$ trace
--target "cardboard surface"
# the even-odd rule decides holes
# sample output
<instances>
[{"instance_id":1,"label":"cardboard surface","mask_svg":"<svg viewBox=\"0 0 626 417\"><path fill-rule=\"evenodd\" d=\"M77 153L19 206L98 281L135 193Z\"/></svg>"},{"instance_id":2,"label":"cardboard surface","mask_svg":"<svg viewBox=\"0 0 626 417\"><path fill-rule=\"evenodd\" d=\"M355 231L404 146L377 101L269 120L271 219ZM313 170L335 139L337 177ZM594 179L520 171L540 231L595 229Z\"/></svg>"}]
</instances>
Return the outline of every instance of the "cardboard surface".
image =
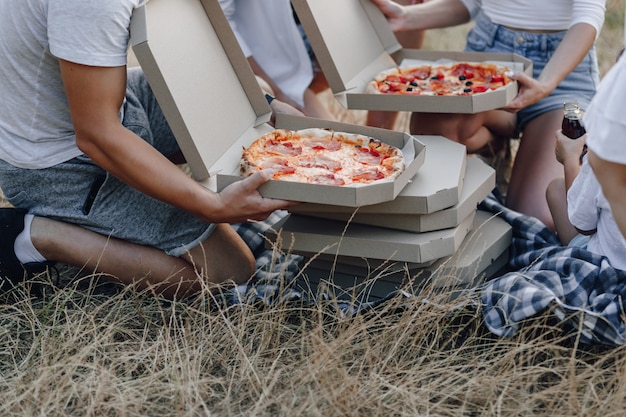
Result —
<instances>
[{"instance_id":1,"label":"cardboard surface","mask_svg":"<svg viewBox=\"0 0 626 417\"><path fill-rule=\"evenodd\" d=\"M274 242L280 249L296 253L324 253L384 260L391 260L416 263L422 263L454 254L472 227L475 212L472 212L460 225L454 228L424 233L414 233L377 227L354 224L347 225L343 222L315 218L293 214L289 215L283 222L275 226L275 230L265 233L269 240ZM269 248L275 244L267 242Z\"/></svg>"},{"instance_id":2,"label":"cardboard surface","mask_svg":"<svg viewBox=\"0 0 626 417\"><path fill-rule=\"evenodd\" d=\"M372 300L383 298L391 292L401 288L416 294L425 289L445 292L470 288L494 276L505 267L509 259L509 248L512 237L511 225L489 213L479 210L474 218L473 229L467 236L459 249L454 255L439 260L426 266L400 262L386 261L381 262L358 258L341 257L334 260L328 256L324 258L314 257L304 259L307 266L304 272L307 282L300 284L315 291L321 283L325 289L334 289L336 293L341 292L345 296L358 295L363 298Z\"/></svg>"},{"instance_id":3,"label":"cardboard surface","mask_svg":"<svg viewBox=\"0 0 626 417\"><path fill-rule=\"evenodd\" d=\"M505 63L507 67L531 74L532 62L516 54L469 53L463 52L413 50L401 48L382 12L369 0L291 0L323 71L336 98L348 109L381 110L450 113L474 113L506 106L516 95L518 90L517 83L512 83L498 90L469 96L454 97L379 95L365 93L366 85L382 71L398 66L406 59L415 59L434 62L443 58L457 61Z\"/></svg>"},{"instance_id":4,"label":"cardboard surface","mask_svg":"<svg viewBox=\"0 0 626 417\"><path fill-rule=\"evenodd\" d=\"M477 157L468 156L460 202L452 207L428 214L399 214L380 212L382 213L361 213L357 210L356 214L327 212L308 212L301 210L296 211L300 214L340 221L371 225L419 233L455 227L470 214L472 210L476 210L478 205L494 188L496 184L496 177L495 170Z\"/></svg>"},{"instance_id":5,"label":"cardboard surface","mask_svg":"<svg viewBox=\"0 0 626 417\"><path fill-rule=\"evenodd\" d=\"M139 63L143 69L196 179L209 188L218 191L228 184L241 179L239 169L242 148L273 128L266 122L270 119L271 110L217 0L152 0L135 11L131 23L131 45ZM312 127L330 127L336 130L365 134L402 148L408 164L405 171L397 180L363 186L334 187L272 180L258 188L262 195L269 197L353 207L393 200L424 163L424 145L409 134L342 123L327 122L314 119L282 115L276 122L277 129L288 125L292 129Z\"/></svg>"},{"instance_id":6,"label":"cardboard surface","mask_svg":"<svg viewBox=\"0 0 626 417\"><path fill-rule=\"evenodd\" d=\"M466 147L441 136L425 136L419 135L415 137L426 147L425 158L422 166L417 173L394 200L379 204L363 206L358 209L357 214L424 214L433 213L453 206L458 203L463 186L463 181L466 170ZM355 209L325 204L310 204L306 203L289 209L294 213L339 213L352 215Z\"/></svg>"}]
</instances>

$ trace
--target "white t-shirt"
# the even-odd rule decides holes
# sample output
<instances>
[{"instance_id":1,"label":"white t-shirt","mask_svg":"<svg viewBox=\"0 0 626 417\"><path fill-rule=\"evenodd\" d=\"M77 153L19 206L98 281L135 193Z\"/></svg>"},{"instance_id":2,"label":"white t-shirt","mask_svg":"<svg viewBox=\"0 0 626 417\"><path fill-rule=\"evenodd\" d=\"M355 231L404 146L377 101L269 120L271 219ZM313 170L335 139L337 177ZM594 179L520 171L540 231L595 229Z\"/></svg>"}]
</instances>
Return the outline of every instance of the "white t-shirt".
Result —
<instances>
[{"instance_id":1,"label":"white t-shirt","mask_svg":"<svg viewBox=\"0 0 626 417\"><path fill-rule=\"evenodd\" d=\"M60 74L58 58L85 65L113 67L126 65L129 34L129 24L133 9L143 0L18 0L1 0L0 6L0 98L0 158L18 167L35 169L48 167L63 162L81 154L76 145L74 131Z\"/></svg>"},{"instance_id":2,"label":"white t-shirt","mask_svg":"<svg viewBox=\"0 0 626 417\"><path fill-rule=\"evenodd\" d=\"M510 27L528 30L566 30L578 23L588 23L595 28L598 36L604 21L606 0L461 0L467 8L473 17L481 7L485 13L494 23Z\"/></svg>"},{"instance_id":3,"label":"white t-shirt","mask_svg":"<svg viewBox=\"0 0 626 417\"><path fill-rule=\"evenodd\" d=\"M622 113L626 105L626 55L619 60L604 77L595 95L583 117L583 122L588 134L586 141L587 146L603 159L617 163L626 164L626 122ZM597 227L597 233L591 236L588 246L590 251L607 256L613 267L626 270L626 241L620 232L613 216L608 202L602 192L601 187L586 159L568 193L568 210L570 222L580 230L591 230Z\"/></svg>"},{"instance_id":4,"label":"white t-shirt","mask_svg":"<svg viewBox=\"0 0 626 417\"><path fill-rule=\"evenodd\" d=\"M289 0L218 0L233 30L246 57L252 56L260 66L285 94L301 106L303 105L303 95L313 79L313 68L303 40L295 22Z\"/></svg>"},{"instance_id":5,"label":"white t-shirt","mask_svg":"<svg viewBox=\"0 0 626 417\"><path fill-rule=\"evenodd\" d=\"M621 164L626 164L626 118L623 113L626 108L626 53L624 53L618 61L607 73L603 78L594 97L583 117L584 126L589 133L586 143L591 150L601 158L608 161Z\"/></svg>"},{"instance_id":6,"label":"white t-shirt","mask_svg":"<svg viewBox=\"0 0 626 417\"><path fill-rule=\"evenodd\" d=\"M584 162L579 173L573 182L567 194L569 221L580 230L590 230L597 229L596 233L591 236L587 246L587 250L607 257L612 266L619 269L626 270L626 241L620 232L609 205L601 190L601 187L585 157Z\"/></svg>"}]
</instances>

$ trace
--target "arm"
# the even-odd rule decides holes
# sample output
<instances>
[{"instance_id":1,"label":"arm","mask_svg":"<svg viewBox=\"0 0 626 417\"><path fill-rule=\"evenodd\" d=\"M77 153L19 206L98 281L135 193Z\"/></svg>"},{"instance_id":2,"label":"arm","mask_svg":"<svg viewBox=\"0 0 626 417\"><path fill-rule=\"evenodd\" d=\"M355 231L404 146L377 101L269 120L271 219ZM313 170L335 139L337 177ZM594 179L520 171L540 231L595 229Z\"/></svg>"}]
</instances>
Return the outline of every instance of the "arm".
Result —
<instances>
[{"instance_id":1,"label":"arm","mask_svg":"<svg viewBox=\"0 0 626 417\"><path fill-rule=\"evenodd\" d=\"M623 236L626 236L626 165L610 162L602 159L596 155L593 151L589 150L588 155L589 162L602 188L604 194L610 205L614 217Z\"/></svg>"},{"instance_id":2,"label":"arm","mask_svg":"<svg viewBox=\"0 0 626 417\"><path fill-rule=\"evenodd\" d=\"M517 96L505 109L511 111L517 111L537 102L551 93L558 85L582 60L592 46L596 36L596 29L588 23L577 23L570 28L559 46L537 79L532 78L521 72L514 73L511 78L519 82L519 92Z\"/></svg>"},{"instance_id":3,"label":"arm","mask_svg":"<svg viewBox=\"0 0 626 417\"><path fill-rule=\"evenodd\" d=\"M564 173L566 189L567 191L571 187L572 183L580 171L580 156L582 152L586 138L586 134L580 138L573 140L564 135L559 129L556 133L556 140L555 153L557 161L564 166Z\"/></svg>"},{"instance_id":4,"label":"arm","mask_svg":"<svg viewBox=\"0 0 626 417\"><path fill-rule=\"evenodd\" d=\"M370 0L378 6L385 15L391 27L394 32L402 32L410 30L422 30L436 28L441 28L463 24L470 20L470 15L468 10L460 0L434 0L419 4L408 6L402 6L390 0Z\"/></svg>"},{"instance_id":5,"label":"arm","mask_svg":"<svg viewBox=\"0 0 626 417\"><path fill-rule=\"evenodd\" d=\"M186 175L170 161L142 139L124 127L119 120L118 112L124 98L126 83L126 67L100 67L86 66L60 60L60 67L72 119L75 129L78 147L98 165L129 185L146 194L187 211L208 222L240 222L249 219L263 219L274 210L287 207L289 203L283 201L262 198L255 189L269 178L268 172L239 181L218 193L213 193Z\"/></svg>"}]
</instances>

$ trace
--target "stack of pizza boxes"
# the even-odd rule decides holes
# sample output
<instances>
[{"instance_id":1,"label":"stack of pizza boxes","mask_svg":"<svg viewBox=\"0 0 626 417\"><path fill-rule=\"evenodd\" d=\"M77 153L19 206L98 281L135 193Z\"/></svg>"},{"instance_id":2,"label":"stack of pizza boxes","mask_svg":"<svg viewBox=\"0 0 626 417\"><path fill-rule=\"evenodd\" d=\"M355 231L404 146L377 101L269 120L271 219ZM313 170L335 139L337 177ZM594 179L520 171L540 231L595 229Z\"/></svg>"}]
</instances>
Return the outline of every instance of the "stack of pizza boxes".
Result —
<instances>
[{"instance_id":1,"label":"stack of pizza boxes","mask_svg":"<svg viewBox=\"0 0 626 417\"><path fill-rule=\"evenodd\" d=\"M268 246L304 255L303 284L314 288L323 280L348 291L366 284L369 298L381 297L394 290L408 285L417 288L424 285L465 287L491 274L506 263L511 235L510 227L501 220L478 210L477 205L495 186L495 171L478 159L466 156L464 147L439 136L414 136L401 132L309 118L278 115L275 128L298 129L317 127L371 136L401 149L406 162L405 171L394 180L354 187L320 185L271 180L258 189L264 196L303 202L267 235ZM194 178L210 189L218 191L241 178L239 170L242 149L273 128L269 123L271 110L216 0L152 0L136 10L131 23L131 45L185 156ZM356 47L344 56L327 48L324 32L334 30L324 18L316 16L309 6L327 3L327 10L356 15L365 25L355 25L358 35L366 38L365 45L374 44L384 52L378 58L367 50L366 60L393 65L375 28L387 25L382 14L379 22L365 21L376 14L367 1L353 0L294 0L294 5L337 98L348 107L393 110L405 105L385 100L374 106L354 86L338 86L336 81L355 78L363 80L376 74L365 73ZM344 30L337 33L339 39L353 32ZM355 17L345 23L355 24Z\"/></svg>"}]
</instances>

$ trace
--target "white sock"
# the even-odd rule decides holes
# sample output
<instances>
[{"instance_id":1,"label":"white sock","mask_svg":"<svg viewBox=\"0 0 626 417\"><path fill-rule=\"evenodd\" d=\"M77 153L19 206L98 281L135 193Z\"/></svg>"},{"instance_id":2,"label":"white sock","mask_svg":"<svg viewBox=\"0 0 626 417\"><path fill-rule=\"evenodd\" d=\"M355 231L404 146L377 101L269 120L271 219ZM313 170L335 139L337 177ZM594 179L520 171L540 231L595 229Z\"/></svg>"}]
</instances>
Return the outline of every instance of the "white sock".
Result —
<instances>
[{"instance_id":1,"label":"white sock","mask_svg":"<svg viewBox=\"0 0 626 417\"><path fill-rule=\"evenodd\" d=\"M46 260L34 246L32 242L30 233L32 220L33 220L34 216L30 214L26 214L24 220L24 229L17 237L14 244L14 249L16 256L21 263L24 264L32 262L44 262Z\"/></svg>"}]
</instances>

